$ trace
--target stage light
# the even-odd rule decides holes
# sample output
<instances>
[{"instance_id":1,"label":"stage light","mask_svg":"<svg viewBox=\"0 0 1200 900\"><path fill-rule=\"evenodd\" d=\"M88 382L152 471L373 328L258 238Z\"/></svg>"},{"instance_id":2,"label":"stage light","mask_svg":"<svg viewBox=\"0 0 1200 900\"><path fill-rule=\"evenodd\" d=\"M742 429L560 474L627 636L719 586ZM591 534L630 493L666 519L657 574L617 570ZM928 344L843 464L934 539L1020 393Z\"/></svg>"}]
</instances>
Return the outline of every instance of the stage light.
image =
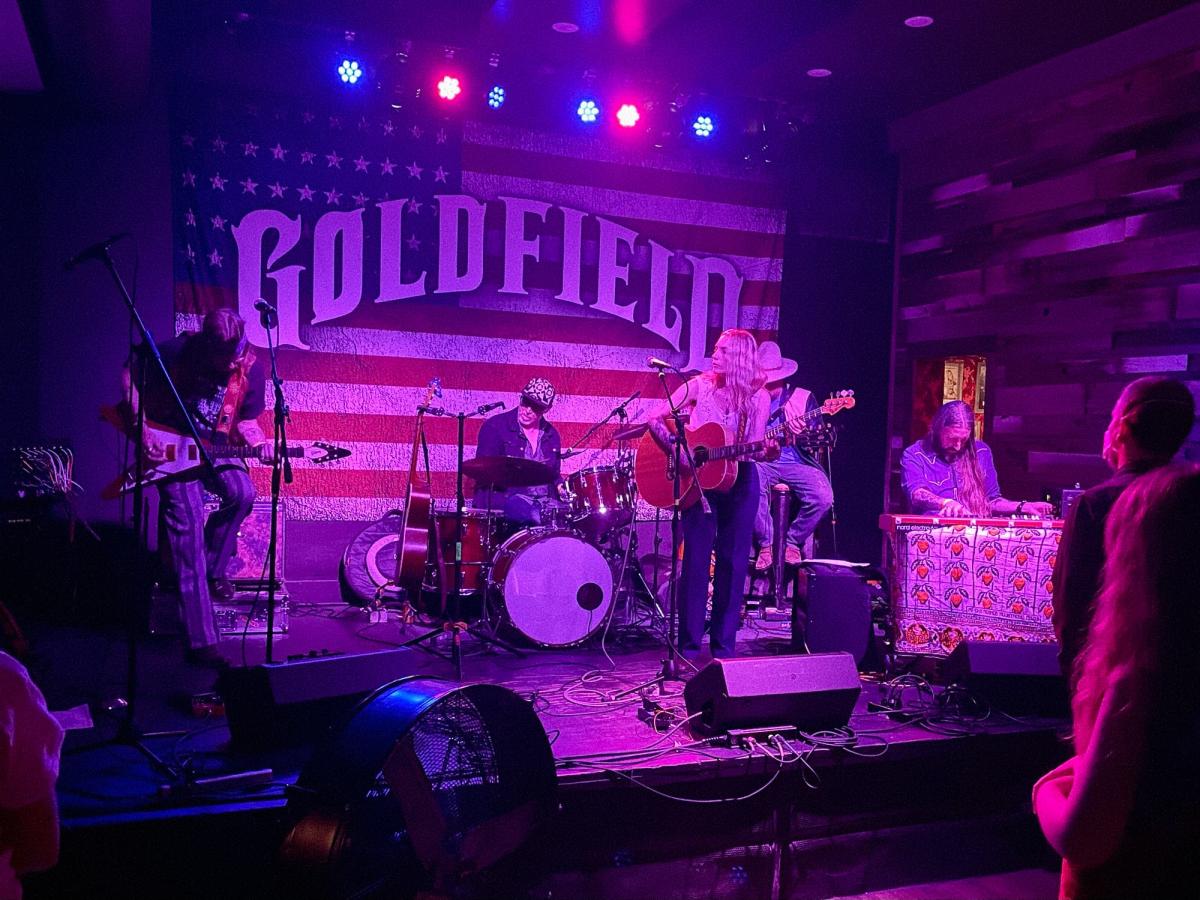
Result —
<instances>
[{"instance_id":1,"label":"stage light","mask_svg":"<svg viewBox=\"0 0 1200 900\"><path fill-rule=\"evenodd\" d=\"M450 75L445 75L437 84L438 96L445 100L453 100L457 98L462 91L460 80L456 77Z\"/></svg>"},{"instance_id":2,"label":"stage light","mask_svg":"<svg viewBox=\"0 0 1200 900\"><path fill-rule=\"evenodd\" d=\"M343 83L353 85L362 77L363 71L357 61L349 59L344 59L338 67L337 71L340 78Z\"/></svg>"},{"instance_id":3,"label":"stage light","mask_svg":"<svg viewBox=\"0 0 1200 900\"><path fill-rule=\"evenodd\" d=\"M826 68L814 68L807 70L806 74L810 77L815 78L825 78L832 75L832 71Z\"/></svg>"},{"instance_id":4,"label":"stage light","mask_svg":"<svg viewBox=\"0 0 1200 900\"><path fill-rule=\"evenodd\" d=\"M697 137L704 138L708 138L716 128L711 117L706 115L700 115L694 121L692 127Z\"/></svg>"},{"instance_id":5,"label":"stage light","mask_svg":"<svg viewBox=\"0 0 1200 900\"><path fill-rule=\"evenodd\" d=\"M904 20L904 24L908 27L913 28L924 28L932 25L934 21L932 17L923 15L916 15L908 18Z\"/></svg>"},{"instance_id":6,"label":"stage light","mask_svg":"<svg viewBox=\"0 0 1200 900\"><path fill-rule=\"evenodd\" d=\"M593 100L587 99L581 102L578 107L576 112L581 121L586 124L592 124L596 122L599 116L600 111L598 106Z\"/></svg>"},{"instance_id":7,"label":"stage light","mask_svg":"<svg viewBox=\"0 0 1200 900\"><path fill-rule=\"evenodd\" d=\"M631 128L635 126L640 118L640 114L636 105L632 104L624 104L617 110L616 117L618 122L622 127Z\"/></svg>"},{"instance_id":8,"label":"stage light","mask_svg":"<svg viewBox=\"0 0 1200 900\"><path fill-rule=\"evenodd\" d=\"M489 106L494 109L497 109L503 105L506 98L506 94L505 90L502 86L496 85L490 89L487 100Z\"/></svg>"}]
</instances>

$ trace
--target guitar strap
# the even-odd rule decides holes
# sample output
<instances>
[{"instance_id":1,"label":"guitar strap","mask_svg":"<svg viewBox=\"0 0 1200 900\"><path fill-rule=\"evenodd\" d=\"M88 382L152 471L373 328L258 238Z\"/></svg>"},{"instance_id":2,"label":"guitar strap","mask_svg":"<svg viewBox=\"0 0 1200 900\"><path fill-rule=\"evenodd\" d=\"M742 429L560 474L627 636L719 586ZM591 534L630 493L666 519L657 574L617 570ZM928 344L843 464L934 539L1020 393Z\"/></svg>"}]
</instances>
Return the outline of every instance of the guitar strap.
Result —
<instances>
[{"instance_id":1,"label":"guitar strap","mask_svg":"<svg viewBox=\"0 0 1200 900\"><path fill-rule=\"evenodd\" d=\"M255 361L255 351L247 346L247 339L243 337L235 356L235 362L230 372L228 381L223 391L219 414L213 432L221 435L228 439L237 420L237 414L249 390L249 373Z\"/></svg>"}]
</instances>

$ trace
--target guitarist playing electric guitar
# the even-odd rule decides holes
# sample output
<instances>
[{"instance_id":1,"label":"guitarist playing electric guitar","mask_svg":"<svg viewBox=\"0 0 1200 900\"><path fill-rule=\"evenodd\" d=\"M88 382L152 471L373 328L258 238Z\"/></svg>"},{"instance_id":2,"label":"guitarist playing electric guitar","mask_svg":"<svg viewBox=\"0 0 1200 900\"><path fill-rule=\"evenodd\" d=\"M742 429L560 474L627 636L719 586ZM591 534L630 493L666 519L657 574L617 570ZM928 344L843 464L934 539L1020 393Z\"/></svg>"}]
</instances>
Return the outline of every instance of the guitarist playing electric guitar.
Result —
<instances>
[{"instance_id":1,"label":"guitarist playing electric guitar","mask_svg":"<svg viewBox=\"0 0 1200 900\"><path fill-rule=\"evenodd\" d=\"M160 506L168 542L168 563L178 582L182 618L188 643L187 657L193 663L214 667L226 663L216 648L218 638L213 617L212 598L229 599L234 591L223 575L236 546L238 529L251 510L255 492L246 469L240 464L218 464L214 473L202 468L159 483ZM265 407L265 371L244 338L244 320L230 309L217 309L206 314L201 332L182 335L159 345L162 358L203 438L214 443L239 442L256 447L265 446L263 456L269 455L269 442L255 419ZM139 403L144 401L146 418L181 431L186 427L154 366L146 366L147 388L143 399L136 389L144 359L134 359L135 372L124 369L123 379L130 421ZM150 462L161 461L165 450L149 429L142 450ZM220 496L220 506L204 523L204 488Z\"/></svg>"},{"instance_id":2,"label":"guitarist playing electric guitar","mask_svg":"<svg viewBox=\"0 0 1200 900\"><path fill-rule=\"evenodd\" d=\"M757 471L750 458L768 459L778 456L778 442L765 438L769 406L768 393L760 387L756 340L750 332L738 328L724 331L714 347L711 371L689 379L673 391L670 404L690 414L689 430L711 423L725 430L733 442L762 442L747 456L729 467L731 485L725 490L714 490L706 496L712 511L707 513L694 495L682 513L683 557L679 589L679 616L678 649L685 658L694 659L699 655L704 631L710 560L715 547L716 563L712 601L711 648L713 657L733 657L759 494ZM661 403L650 422L650 434L665 451L674 439L670 406ZM686 504L694 489L680 496ZM647 457L639 450L639 464ZM641 490L641 471L636 472Z\"/></svg>"}]
</instances>

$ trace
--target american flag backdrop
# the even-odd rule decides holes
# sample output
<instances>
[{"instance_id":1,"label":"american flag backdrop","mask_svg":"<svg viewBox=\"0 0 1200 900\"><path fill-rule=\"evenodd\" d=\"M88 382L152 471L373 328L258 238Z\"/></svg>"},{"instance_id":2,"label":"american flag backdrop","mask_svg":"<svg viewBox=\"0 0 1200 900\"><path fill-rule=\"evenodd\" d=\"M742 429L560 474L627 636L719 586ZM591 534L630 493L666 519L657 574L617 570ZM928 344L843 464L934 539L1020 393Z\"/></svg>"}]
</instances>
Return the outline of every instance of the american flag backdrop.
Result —
<instances>
[{"instance_id":1,"label":"american flag backdrop","mask_svg":"<svg viewBox=\"0 0 1200 900\"><path fill-rule=\"evenodd\" d=\"M437 404L452 412L503 399L511 409L522 386L535 375L550 379L559 396L549 415L567 447L636 390L642 395L628 407L633 421L642 421L663 391L645 362L650 354L681 364L686 358L694 264L684 256L723 258L742 276L736 321L762 340L776 338L786 215L778 185L704 157L630 148L615 135L547 134L476 122L458 123L404 110L339 111L299 102L237 102L178 95L171 112L176 330L195 329L204 312L218 305L239 308L238 247L232 230L253 210L276 210L300 222L299 242L273 261L273 238L265 238L261 257L272 271L298 271L301 346L283 346L278 362L291 412L290 441L325 440L352 450L352 457L330 468L300 462L284 495L289 519L366 521L380 516L403 499L418 406L430 378L440 377L444 394ZM312 324L313 230L321 215L363 208L362 301L346 314ZM486 203L483 285L465 293L437 294L439 194L464 194ZM596 216L638 233L632 252L620 246L617 260L629 266L628 284L617 285L618 300L634 305L634 321L591 309L597 294L598 224ZM405 199L402 238L403 280L428 273L424 296L380 303L380 203ZM551 203L545 222L529 217L524 236L541 235L540 260L524 259L524 293L504 292L505 196ZM671 252L665 295L684 323L683 351L644 327L651 287L650 241ZM451 418L425 418L435 499L454 495L456 422ZM563 291L563 225L558 206L584 212L580 277L582 306L555 298ZM586 452L564 462L563 473L613 462L615 421L588 439ZM706 349L729 319L719 278L710 287ZM466 422L466 458L472 457L481 419ZM261 295L274 302L271 274L265 273ZM267 490L266 472L259 471L258 488ZM270 434L270 411L261 420Z\"/></svg>"}]
</instances>

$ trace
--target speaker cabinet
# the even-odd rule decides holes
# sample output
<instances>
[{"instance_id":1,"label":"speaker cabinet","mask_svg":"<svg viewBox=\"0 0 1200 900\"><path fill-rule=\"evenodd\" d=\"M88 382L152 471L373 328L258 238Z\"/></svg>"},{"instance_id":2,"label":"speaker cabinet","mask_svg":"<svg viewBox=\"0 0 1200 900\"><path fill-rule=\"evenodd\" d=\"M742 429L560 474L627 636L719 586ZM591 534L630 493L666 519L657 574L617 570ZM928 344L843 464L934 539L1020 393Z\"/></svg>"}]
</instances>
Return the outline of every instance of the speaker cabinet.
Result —
<instances>
[{"instance_id":1,"label":"speaker cabinet","mask_svg":"<svg viewBox=\"0 0 1200 900\"><path fill-rule=\"evenodd\" d=\"M254 747L294 744L319 737L357 702L376 689L412 672L411 650L399 649L368 653L324 656L250 667L225 669L219 676L216 687L224 702L231 735L236 744Z\"/></svg>"},{"instance_id":2,"label":"speaker cabinet","mask_svg":"<svg viewBox=\"0 0 1200 900\"><path fill-rule=\"evenodd\" d=\"M960 684L989 703L994 709L1012 714L1033 714L1051 716L1067 715L1069 708L1068 686L1058 664L1058 643L1029 643L1002 641L962 641L943 663L943 674L947 680Z\"/></svg>"},{"instance_id":3,"label":"speaker cabinet","mask_svg":"<svg viewBox=\"0 0 1200 900\"><path fill-rule=\"evenodd\" d=\"M792 647L798 652L806 649L812 653L849 652L859 667L882 665L882 659L877 647L873 622L873 605L887 606L886 591L882 574L872 567L840 565L815 561L801 563L801 596L792 609Z\"/></svg>"},{"instance_id":4,"label":"speaker cabinet","mask_svg":"<svg viewBox=\"0 0 1200 900\"><path fill-rule=\"evenodd\" d=\"M847 653L820 654L716 659L699 671L685 686L684 697L689 716L699 714L693 722L698 731L709 735L731 729L790 724L807 731L841 727L847 724L861 690L858 671L853 657Z\"/></svg>"}]
</instances>

